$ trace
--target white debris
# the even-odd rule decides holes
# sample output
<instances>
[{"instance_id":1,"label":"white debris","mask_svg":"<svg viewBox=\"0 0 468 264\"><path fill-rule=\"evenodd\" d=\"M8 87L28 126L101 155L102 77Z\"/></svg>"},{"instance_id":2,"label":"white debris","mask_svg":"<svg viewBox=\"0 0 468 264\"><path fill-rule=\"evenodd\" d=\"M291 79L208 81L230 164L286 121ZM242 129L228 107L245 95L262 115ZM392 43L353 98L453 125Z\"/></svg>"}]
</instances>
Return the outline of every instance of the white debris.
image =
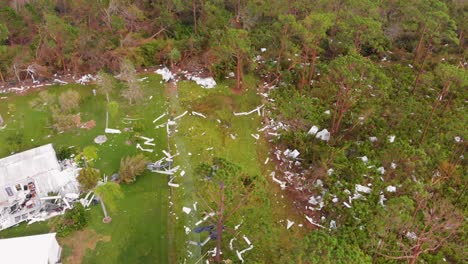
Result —
<instances>
[{"instance_id":1,"label":"white debris","mask_svg":"<svg viewBox=\"0 0 468 264\"><path fill-rule=\"evenodd\" d=\"M372 142L376 142L378 140L377 137L369 137L369 140Z\"/></svg>"},{"instance_id":2,"label":"white debris","mask_svg":"<svg viewBox=\"0 0 468 264\"><path fill-rule=\"evenodd\" d=\"M97 136L94 140L94 142L97 144L102 144L106 142L107 141L107 137L104 135L101 135Z\"/></svg>"},{"instance_id":3,"label":"white debris","mask_svg":"<svg viewBox=\"0 0 468 264\"><path fill-rule=\"evenodd\" d=\"M381 174L383 175L385 173L385 169L382 165L382 167L377 168L377 171Z\"/></svg>"},{"instance_id":4,"label":"white debris","mask_svg":"<svg viewBox=\"0 0 468 264\"><path fill-rule=\"evenodd\" d=\"M257 140L261 137L260 136L259 134L251 134L251 136Z\"/></svg>"},{"instance_id":5,"label":"white debris","mask_svg":"<svg viewBox=\"0 0 468 264\"><path fill-rule=\"evenodd\" d=\"M310 135L314 135L318 132L319 128L318 127L314 125L315 126L312 126L308 132L306 133Z\"/></svg>"},{"instance_id":6,"label":"white debris","mask_svg":"<svg viewBox=\"0 0 468 264\"><path fill-rule=\"evenodd\" d=\"M234 238L231 239L229 243L230 250L235 250L233 248L233 244L234 240L236 240L235 236Z\"/></svg>"},{"instance_id":7,"label":"white debris","mask_svg":"<svg viewBox=\"0 0 468 264\"><path fill-rule=\"evenodd\" d=\"M417 236L415 232L409 232L409 230L406 234L406 237L411 240L416 240L417 238Z\"/></svg>"},{"instance_id":8,"label":"white debris","mask_svg":"<svg viewBox=\"0 0 468 264\"><path fill-rule=\"evenodd\" d=\"M146 141L143 143L144 145L155 146L155 144L151 142L155 141L154 140L154 138L149 138L142 136L140 136L138 137Z\"/></svg>"},{"instance_id":9,"label":"white debris","mask_svg":"<svg viewBox=\"0 0 468 264\"><path fill-rule=\"evenodd\" d=\"M201 113L193 111L192 110L192 115L201 116L199 117L206 118L206 116Z\"/></svg>"},{"instance_id":10,"label":"white debris","mask_svg":"<svg viewBox=\"0 0 468 264\"><path fill-rule=\"evenodd\" d=\"M196 210L197 212L197 206L198 202L194 202L193 207L195 212Z\"/></svg>"},{"instance_id":11,"label":"white debris","mask_svg":"<svg viewBox=\"0 0 468 264\"><path fill-rule=\"evenodd\" d=\"M384 202L385 201L387 200L383 194L380 194L379 197L379 204L383 207L385 207Z\"/></svg>"},{"instance_id":12,"label":"white debris","mask_svg":"<svg viewBox=\"0 0 468 264\"><path fill-rule=\"evenodd\" d=\"M268 156L264 163L266 165L269 161L269 157Z\"/></svg>"},{"instance_id":13,"label":"white debris","mask_svg":"<svg viewBox=\"0 0 468 264\"><path fill-rule=\"evenodd\" d=\"M387 192L396 192L396 187L391 185L389 186L387 186L386 189Z\"/></svg>"},{"instance_id":14,"label":"white debris","mask_svg":"<svg viewBox=\"0 0 468 264\"><path fill-rule=\"evenodd\" d=\"M191 214L189 213L193 210L192 209L187 207L183 207L182 209L184 213L189 214Z\"/></svg>"},{"instance_id":15,"label":"white debris","mask_svg":"<svg viewBox=\"0 0 468 264\"><path fill-rule=\"evenodd\" d=\"M296 158L300 155L299 151L298 151L295 149L292 151L288 149L286 149L283 154L288 157L291 158L295 159Z\"/></svg>"},{"instance_id":16,"label":"white debris","mask_svg":"<svg viewBox=\"0 0 468 264\"><path fill-rule=\"evenodd\" d=\"M331 113L330 110L326 110L324 113L328 115L332 114Z\"/></svg>"},{"instance_id":17,"label":"white debris","mask_svg":"<svg viewBox=\"0 0 468 264\"><path fill-rule=\"evenodd\" d=\"M53 82L58 83L63 85L68 84L68 83L59 79L54 79Z\"/></svg>"},{"instance_id":18,"label":"white debris","mask_svg":"<svg viewBox=\"0 0 468 264\"><path fill-rule=\"evenodd\" d=\"M267 49L265 48L261 48L260 50L263 54L264 51L265 53Z\"/></svg>"},{"instance_id":19,"label":"white debris","mask_svg":"<svg viewBox=\"0 0 468 264\"><path fill-rule=\"evenodd\" d=\"M236 135L232 134L230 134L231 139L235 140L236 139Z\"/></svg>"},{"instance_id":20,"label":"white debris","mask_svg":"<svg viewBox=\"0 0 468 264\"><path fill-rule=\"evenodd\" d=\"M278 183L282 189L285 189L286 187L286 182L281 181L276 178L275 177L275 173L274 171L270 174L271 176L273 181Z\"/></svg>"},{"instance_id":21,"label":"white debris","mask_svg":"<svg viewBox=\"0 0 468 264\"><path fill-rule=\"evenodd\" d=\"M336 203L340 200L336 197L334 197L332 200L333 203Z\"/></svg>"},{"instance_id":22,"label":"white debris","mask_svg":"<svg viewBox=\"0 0 468 264\"><path fill-rule=\"evenodd\" d=\"M158 117L152 121L154 122L152 123L155 123L159 120L165 116L166 116L167 113L164 113Z\"/></svg>"},{"instance_id":23,"label":"white debris","mask_svg":"<svg viewBox=\"0 0 468 264\"><path fill-rule=\"evenodd\" d=\"M336 229L337 228L336 221L335 220L331 220L330 223L330 229Z\"/></svg>"},{"instance_id":24,"label":"white debris","mask_svg":"<svg viewBox=\"0 0 468 264\"><path fill-rule=\"evenodd\" d=\"M215 87L217 83L216 82L212 77L203 78L194 76L187 76L189 80L193 80L194 81L199 85L204 88L209 89L211 89Z\"/></svg>"},{"instance_id":25,"label":"white debris","mask_svg":"<svg viewBox=\"0 0 468 264\"><path fill-rule=\"evenodd\" d=\"M320 139L324 141L329 141L330 138L330 134L328 130L326 129L324 129L316 134L316 138Z\"/></svg>"},{"instance_id":26,"label":"white debris","mask_svg":"<svg viewBox=\"0 0 468 264\"><path fill-rule=\"evenodd\" d=\"M324 226L314 222L312 218L306 215L305 216L306 220L308 221L313 225L323 228L325 228Z\"/></svg>"},{"instance_id":27,"label":"white debris","mask_svg":"<svg viewBox=\"0 0 468 264\"><path fill-rule=\"evenodd\" d=\"M252 244L250 240L244 235L243 234L243 238L249 246L250 245Z\"/></svg>"},{"instance_id":28,"label":"white debris","mask_svg":"<svg viewBox=\"0 0 468 264\"><path fill-rule=\"evenodd\" d=\"M344 205L349 208L352 208L348 203L344 202L343 203Z\"/></svg>"},{"instance_id":29,"label":"white debris","mask_svg":"<svg viewBox=\"0 0 468 264\"><path fill-rule=\"evenodd\" d=\"M367 194L371 192L371 188L358 184L356 184L355 187L356 192L367 193Z\"/></svg>"},{"instance_id":30,"label":"white debris","mask_svg":"<svg viewBox=\"0 0 468 264\"><path fill-rule=\"evenodd\" d=\"M164 67L164 68L156 70L155 73L161 75L163 80L166 82L170 81L170 80L174 79L174 76L170 70L166 67Z\"/></svg>"},{"instance_id":31,"label":"white debris","mask_svg":"<svg viewBox=\"0 0 468 264\"><path fill-rule=\"evenodd\" d=\"M287 227L286 225L287 229L287 230L291 228L294 224L296 222L292 221L289 221L291 220L287 219Z\"/></svg>"},{"instance_id":32,"label":"white debris","mask_svg":"<svg viewBox=\"0 0 468 264\"><path fill-rule=\"evenodd\" d=\"M184 225L185 232L187 236L191 231L191 229L189 227L185 226Z\"/></svg>"},{"instance_id":33,"label":"white debris","mask_svg":"<svg viewBox=\"0 0 468 264\"><path fill-rule=\"evenodd\" d=\"M391 143L393 143L395 139L396 136L395 135L391 135L387 137L388 141Z\"/></svg>"},{"instance_id":34,"label":"white debris","mask_svg":"<svg viewBox=\"0 0 468 264\"><path fill-rule=\"evenodd\" d=\"M362 156L361 159L363 162L367 164L368 162L368 157L366 156Z\"/></svg>"},{"instance_id":35,"label":"white debris","mask_svg":"<svg viewBox=\"0 0 468 264\"><path fill-rule=\"evenodd\" d=\"M331 168L327 170L327 175L330 176L333 174L334 170L335 169Z\"/></svg>"},{"instance_id":36,"label":"white debris","mask_svg":"<svg viewBox=\"0 0 468 264\"><path fill-rule=\"evenodd\" d=\"M173 120L177 120L181 118L187 114L188 112L189 111L185 111L185 112L178 116L173 119Z\"/></svg>"},{"instance_id":37,"label":"white debris","mask_svg":"<svg viewBox=\"0 0 468 264\"><path fill-rule=\"evenodd\" d=\"M253 114L251 113L257 112L260 117L260 114L261 116L260 109L264 107L264 105L261 105L256 108L248 112L236 112L232 113L236 116L247 115Z\"/></svg>"},{"instance_id":38,"label":"white debris","mask_svg":"<svg viewBox=\"0 0 468 264\"><path fill-rule=\"evenodd\" d=\"M139 143L136 145L136 148L142 150L140 151L148 152L152 152L155 150L151 149L147 149L143 148Z\"/></svg>"},{"instance_id":39,"label":"white debris","mask_svg":"<svg viewBox=\"0 0 468 264\"><path fill-rule=\"evenodd\" d=\"M454 138L455 142L460 143L462 141L461 137L457 136L455 137Z\"/></svg>"},{"instance_id":40,"label":"white debris","mask_svg":"<svg viewBox=\"0 0 468 264\"><path fill-rule=\"evenodd\" d=\"M391 164L391 168L394 169L396 169L397 165L397 164L392 162Z\"/></svg>"},{"instance_id":41,"label":"white debris","mask_svg":"<svg viewBox=\"0 0 468 264\"><path fill-rule=\"evenodd\" d=\"M112 134L121 134L122 132L120 130L116 129L106 128L105 131L105 133Z\"/></svg>"},{"instance_id":42,"label":"white debris","mask_svg":"<svg viewBox=\"0 0 468 264\"><path fill-rule=\"evenodd\" d=\"M86 85L84 84L97 80L90 74L86 74L88 75L83 75L80 79L76 80L76 83L78 83L82 85Z\"/></svg>"}]
</instances>

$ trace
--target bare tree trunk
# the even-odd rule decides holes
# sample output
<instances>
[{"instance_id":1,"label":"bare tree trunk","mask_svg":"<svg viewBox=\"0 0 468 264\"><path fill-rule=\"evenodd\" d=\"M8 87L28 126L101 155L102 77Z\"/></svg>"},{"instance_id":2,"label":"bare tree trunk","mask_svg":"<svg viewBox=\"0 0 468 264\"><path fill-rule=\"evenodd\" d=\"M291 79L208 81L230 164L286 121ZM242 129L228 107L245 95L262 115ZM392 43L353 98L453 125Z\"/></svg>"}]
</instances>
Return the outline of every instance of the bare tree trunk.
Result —
<instances>
[{"instance_id":1,"label":"bare tree trunk","mask_svg":"<svg viewBox=\"0 0 468 264\"><path fill-rule=\"evenodd\" d=\"M423 43L423 41L425 34L426 30L426 26L424 26L424 27L421 34L420 39L418 43L418 45L415 51L415 54L413 60L413 65L415 65L419 56Z\"/></svg>"},{"instance_id":2,"label":"bare tree trunk","mask_svg":"<svg viewBox=\"0 0 468 264\"><path fill-rule=\"evenodd\" d=\"M313 77L315 69L316 58L317 52L317 48L315 47L312 51L312 56L310 62L309 73L307 81L308 85L312 85L311 84Z\"/></svg>"},{"instance_id":3,"label":"bare tree trunk","mask_svg":"<svg viewBox=\"0 0 468 264\"><path fill-rule=\"evenodd\" d=\"M101 196L98 196L98 197L100 201L101 206L104 216L105 219L108 219L109 218L107 210L103 200Z\"/></svg>"},{"instance_id":4,"label":"bare tree trunk","mask_svg":"<svg viewBox=\"0 0 468 264\"><path fill-rule=\"evenodd\" d=\"M242 58L241 56L237 56L236 76L236 89L237 91L241 91L242 89L242 82L243 78L242 73Z\"/></svg>"},{"instance_id":5,"label":"bare tree trunk","mask_svg":"<svg viewBox=\"0 0 468 264\"><path fill-rule=\"evenodd\" d=\"M277 64L277 72L279 75L281 68L281 60L285 47L285 45L287 34L289 30L290 29L286 26L285 26L282 31L281 38L281 44L280 49L278 53Z\"/></svg>"},{"instance_id":6,"label":"bare tree trunk","mask_svg":"<svg viewBox=\"0 0 468 264\"><path fill-rule=\"evenodd\" d=\"M429 45L423 57L423 60L420 67L416 78L415 81L414 86L413 84L412 94L414 94L418 84L419 84L420 79L424 68L425 63L431 51L431 45Z\"/></svg>"}]
</instances>

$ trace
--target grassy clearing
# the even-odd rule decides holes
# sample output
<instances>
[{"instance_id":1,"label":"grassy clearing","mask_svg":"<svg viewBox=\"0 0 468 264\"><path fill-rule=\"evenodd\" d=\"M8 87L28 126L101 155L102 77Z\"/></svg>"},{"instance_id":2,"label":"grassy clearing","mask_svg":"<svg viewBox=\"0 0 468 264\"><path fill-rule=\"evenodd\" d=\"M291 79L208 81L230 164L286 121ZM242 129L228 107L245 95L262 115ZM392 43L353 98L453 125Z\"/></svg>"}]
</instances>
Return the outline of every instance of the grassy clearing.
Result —
<instances>
[{"instance_id":1,"label":"grassy clearing","mask_svg":"<svg viewBox=\"0 0 468 264\"><path fill-rule=\"evenodd\" d=\"M107 225L102 223L102 213L98 205L91 208L92 221L87 229L98 234L90 240L108 236L110 241L96 241L95 250L85 249L83 263L102 263L104 256L107 263L170 263L167 230L167 219L168 211L167 204L168 190L166 177L146 172L134 184L121 186L126 197L118 202L118 211L111 214L113 222ZM117 171L121 157L138 153L134 143L143 141L135 138L129 132L118 135L107 135L109 140L101 146L94 144L93 139L104 132L105 124L105 96L93 96L92 92L93 86L71 85L49 87L48 92L56 96L68 89L74 89L80 92L82 100L80 107L82 121L95 120L97 126L90 130L77 130L60 134L55 134L51 128L51 115L49 110L38 111L30 107L29 102L38 96L36 91L22 97L11 95L6 99L1 100L0 111L8 127L0 132L0 157L9 155L12 147L8 138L17 133L22 135L18 151L24 150L52 142L56 148L74 146L78 151L89 145L97 145L99 158L95 163L95 167L108 175ZM109 127L120 129L133 126L123 122L124 118L140 119L143 128L140 135L155 138L156 147L154 153L144 153L152 160L162 157L161 150L167 146L167 137L164 129L155 130L152 120L166 110L166 100L159 76L149 74L142 84L147 99L140 105L129 105L119 95L122 87L118 87L111 96L111 100L116 100L120 107L119 114L109 122ZM37 234L49 231L53 227L52 220L47 223L37 223L29 226L24 224L18 227L0 232L0 238ZM74 256L80 250L75 243L66 242L77 240L80 233L76 233L64 240L67 255ZM134 142L130 145L124 144L129 140Z\"/></svg>"},{"instance_id":2,"label":"grassy clearing","mask_svg":"<svg viewBox=\"0 0 468 264\"><path fill-rule=\"evenodd\" d=\"M171 102L178 104L176 108L177 115L186 110L199 112L207 116L206 119L193 115L187 115L178 121L177 132L172 139L171 143L176 145L181 155L177 157L175 161L186 173L184 177L177 176L175 182L182 184L180 188L174 188L174 195L177 202L173 210L178 219L173 216L177 232L177 241L190 240L203 241L207 235L200 236L193 233L187 235L182 231L187 227L193 228L195 222L200 219L204 210L209 211L199 197L206 196L206 190L218 184L205 180L203 175L196 175L196 168L203 163L211 163L214 157L223 158L241 167L244 173L254 177L256 187L244 206L225 223L231 229L236 225L242 222L242 226L236 233L238 240L235 244L236 249L241 250L248 247L240 236L244 234L255 244L255 249L245 254L245 259L251 262L283 263L292 259L284 258L293 245L294 238L298 236L296 228L288 231L285 227L286 218L300 222L287 206L278 189L269 180L270 165L263 164L268 155L268 146L262 137L258 141L250 134L261 134L256 130L261 127L261 117L256 115L242 116L234 116L232 111L249 111L261 104L261 99L253 89L241 95L232 94L227 85L218 85L216 89L208 90L199 87L190 82L178 82L178 99ZM196 262L200 257L200 248L192 245L182 247L178 246L180 261L187 259L188 263ZM223 241L223 258L237 261L236 253L228 249L230 240L234 234L226 231ZM187 215L182 212L182 206L193 207L193 202L198 202L198 211ZM213 249L216 241L211 241L203 248L202 252ZM234 204L227 204L227 209L233 209ZM229 190L234 186L227 186ZM235 138L231 139L231 133Z\"/></svg>"}]
</instances>

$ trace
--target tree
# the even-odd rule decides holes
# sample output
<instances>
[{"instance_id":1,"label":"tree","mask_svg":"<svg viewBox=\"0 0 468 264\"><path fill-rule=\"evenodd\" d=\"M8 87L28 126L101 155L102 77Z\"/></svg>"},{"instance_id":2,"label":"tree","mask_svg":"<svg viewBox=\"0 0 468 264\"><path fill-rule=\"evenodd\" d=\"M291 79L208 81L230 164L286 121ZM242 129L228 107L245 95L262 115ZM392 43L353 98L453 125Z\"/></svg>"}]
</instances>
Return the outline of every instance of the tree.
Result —
<instances>
[{"instance_id":1,"label":"tree","mask_svg":"<svg viewBox=\"0 0 468 264\"><path fill-rule=\"evenodd\" d=\"M63 111L68 113L71 112L79 107L80 101L80 95L79 93L71 89L66 91L59 96L59 103L60 107Z\"/></svg>"},{"instance_id":2,"label":"tree","mask_svg":"<svg viewBox=\"0 0 468 264\"><path fill-rule=\"evenodd\" d=\"M378 216L384 220L385 226L377 233L379 244L376 253L389 259L400 260L406 260L411 264L416 263L420 255L436 251L438 249L446 243L448 239L458 233L464 219L463 214L456 209L448 200L433 194L420 195L415 195L414 202L402 201L399 199L394 202L387 203L387 210L383 211L384 215ZM404 205L399 203L404 202Z\"/></svg>"},{"instance_id":3,"label":"tree","mask_svg":"<svg viewBox=\"0 0 468 264\"><path fill-rule=\"evenodd\" d=\"M435 71L437 76L442 84L442 88L438 94L432 105L432 109L423 131L421 138L421 143L423 143L426 137L427 132L436 112L443 103L448 96L451 88L465 87L468 83L468 78L465 70L457 67L453 65L445 64L440 64Z\"/></svg>"},{"instance_id":4,"label":"tree","mask_svg":"<svg viewBox=\"0 0 468 264\"><path fill-rule=\"evenodd\" d=\"M144 95L142 90L138 82L135 69L132 62L126 59L121 62L120 69L120 78L127 82L128 88L122 91L122 96L128 100L130 104L138 102L142 100Z\"/></svg>"},{"instance_id":5,"label":"tree","mask_svg":"<svg viewBox=\"0 0 468 264\"><path fill-rule=\"evenodd\" d=\"M97 186L94 191L95 195L99 198L104 215L103 223L109 223L112 219L109 217L106 206L104 203L104 200L110 210L108 211L115 212L117 209L117 200L121 199L124 196L121 190L120 185L114 182L106 182L102 184Z\"/></svg>"},{"instance_id":6,"label":"tree","mask_svg":"<svg viewBox=\"0 0 468 264\"><path fill-rule=\"evenodd\" d=\"M82 168L79 172L77 179L80 184L80 188L84 191L88 191L94 188L96 185L100 176L100 174L98 170L93 168L88 167L86 168Z\"/></svg>"},{"instance_id":7,"label":"tree","mask_svg":"<svg viewBox=\"0 0 468 264\"><path fill-rule=\"evenodd\" d=\"M240 29L229 28L224 32L223 32L218 44L219 44L218 51L220 56L223 57L227 56L227 60L230 61L234 60L236 67L236 85L235 89L238 91L242 91L243 79L243 75L244 61L247 60L248 56L250 53L250 41L248 37L248 32L244 30Z\"/></svg>"},{"instance_id":8,"label":"tree","mask_svg":"<svg viewBox=\"0 0 468 264\"><path fill-rule=\"evenodd\" d=\"M374 86L380 86L379 89L382 90L388 86L389 82L388 78L369 60L357 54L352 54L346 56L340 57L334 60L330 63L330 71L327 76L328 79L331 85L337 88L337 93L331 125L331 135L335 134L339 132L343 118L348 111L360 98L363 94Z\"/></svg>"},{"instance_id":9,"label":"tree","mask_svg":"<svg viewBox=\"0 0 468 264\"><path fill-rule=\"evenodd\" d=\"M119 172L120 180L126 183L129 183L135 181L135 178L143 173L146 167L148 160L143 154L137 154L139 155L132 156L128 156L124 158L121 159Z\"/></svg>"},{"instance_id":10,"label":"tree","mask_svg":"<svg viewBox=\"0 0 468 264\"><path fill-rule=\"evenodd\" d=\"M109 74L102 71L100 71L97 76L97 82L98 92L106 96L106 99L108 103L110 102L109 95L115 87L114 78L113 76Z\"/></svg>"}]
</instances>

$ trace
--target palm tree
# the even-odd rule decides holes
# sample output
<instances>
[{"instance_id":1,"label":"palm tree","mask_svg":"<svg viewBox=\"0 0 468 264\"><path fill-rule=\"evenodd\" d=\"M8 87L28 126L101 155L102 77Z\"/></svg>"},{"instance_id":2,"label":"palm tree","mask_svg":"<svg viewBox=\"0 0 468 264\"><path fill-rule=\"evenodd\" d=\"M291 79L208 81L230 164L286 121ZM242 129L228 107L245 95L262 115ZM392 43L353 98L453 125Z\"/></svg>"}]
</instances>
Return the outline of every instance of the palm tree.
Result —
<instances>
[{"instance_id":1,"label":"palm tree","mask_svg":"<svg viewBox=\"0 0 468 264\"><path fill-rule=\"evenodd\" d=\"M111 212L115 212L117 206L116 201L124 196L118 184L113 182L106 182L104 183L99 185L95 188L94 192L100 201L100 202L104 215L103 223L107 223L111 222L112 219L108 214L104 200L106 201L108 207Z\"/></svg>"}]
</instances>

